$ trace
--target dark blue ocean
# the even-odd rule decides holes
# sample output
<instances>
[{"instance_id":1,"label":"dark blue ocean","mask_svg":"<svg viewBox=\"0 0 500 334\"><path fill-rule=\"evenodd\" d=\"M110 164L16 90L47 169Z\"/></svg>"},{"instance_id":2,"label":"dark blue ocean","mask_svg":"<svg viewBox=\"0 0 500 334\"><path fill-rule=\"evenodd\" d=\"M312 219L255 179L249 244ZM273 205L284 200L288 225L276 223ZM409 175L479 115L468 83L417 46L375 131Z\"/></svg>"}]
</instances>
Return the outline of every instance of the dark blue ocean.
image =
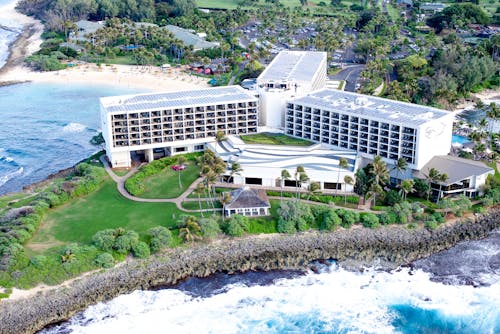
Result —
<instances>
[{"instance_id":1,"label":"dark blue ocean","mask_svg":"<svg viewBox=\"0 0 500 334\"><path fill-rule=\"evenodd\" d=\"M9 86L0 87L0 194L20 190L25 185L45 179L48 175L71 166L98 150L89 143L90 138L97 133L100 127L99 112L99 97L136 92L130 89L107 86L93 86L27 83Z\"/></svg>"}]
</instances>

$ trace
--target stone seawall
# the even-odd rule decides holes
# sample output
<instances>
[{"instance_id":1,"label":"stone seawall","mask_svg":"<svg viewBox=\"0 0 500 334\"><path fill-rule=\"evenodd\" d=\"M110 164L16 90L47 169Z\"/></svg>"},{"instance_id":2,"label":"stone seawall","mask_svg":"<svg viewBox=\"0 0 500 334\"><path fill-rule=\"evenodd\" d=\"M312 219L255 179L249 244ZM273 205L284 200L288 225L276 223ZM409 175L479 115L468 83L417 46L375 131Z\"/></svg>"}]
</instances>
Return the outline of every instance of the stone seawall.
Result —
<instances>
[{"instance_id":1,"label":"stone seawall","mask_svg":"<svg viewBox=\"0 0 500 334\"><path fill-rule=\"evenodd\" d=\"M91 305L139 289L144 289L173 284L190 276L205 277L218 271L229 272L241 272L251 270L264 270L302 268L312 261L322 259L334 259L365 264L369 264L375 261L396 266L409 263L417 259L426 257L435 252L449 248L461 241L480 239L486 236L491 231L500 227L500 209L496 209L487 214L472 220L445 225L433 232L425 229L409 230L400 226L390 226L377 229L355 228L328 233L310 232L293 235L276 235L254 236L236 240L224 239L208 244L196 244L186 249L177 249L167 254L155 256L145 260L133 260L109 270L93 274L75 281L69 286L48 291L26 299L0 301L0 333L32 333L51 323L62 321Z\"/></svg>"}]
</instances>

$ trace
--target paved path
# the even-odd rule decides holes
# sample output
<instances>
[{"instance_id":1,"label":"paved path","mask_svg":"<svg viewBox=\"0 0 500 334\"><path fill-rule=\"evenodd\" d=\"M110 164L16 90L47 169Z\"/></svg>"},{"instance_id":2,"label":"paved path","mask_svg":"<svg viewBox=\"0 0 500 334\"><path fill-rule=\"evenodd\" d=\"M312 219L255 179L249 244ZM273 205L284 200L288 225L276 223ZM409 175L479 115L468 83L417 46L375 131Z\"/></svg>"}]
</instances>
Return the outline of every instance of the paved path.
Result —
<instances>
[{"instance_id":1,"label":"paved path","mask_svg":"<svg viewBox=\"0 0 500 334\"><path fill-rule=\"evenodd\" d=\"M134 174L135 174L140 166L133 167L127 174L123 176L119 176L115 174L111 168L109 163L105 155L101 155L100 160L103 164L109 176L115 181L117 185L117 189L122 196L130 200L138 202L155 203L172 203L176 204L177 208L182 211L186 212L217 211L222 210L218 208L214 209L194 210L186 209L182 207L182 202L185 201L198 200L196 199L187 199L187 197L197 186L202 180L202 178L199 178L192 183L180 196L176 198L160 199L150 199L137 197L132 195L126 190L125 185L125 181Z\"/></svg>"},{"instance_id":2,"label":"paved path","mask_svg":"<svg viewBox=\"0 0 500 334\"><path fill-rule=\"evenodd\" d=\"M219 211L223 210L220 208L210 209L210 208L199 210L200 209L195 210L187 209L182 207L182 202L193 202L198 201L198 198L188 198L189 195L195 190L199 183L203 181L201 177L195 180L181 195L176 198L164 199L150 199L137 197L130 194L125 188L125 181L130 177L137 172L138 168L143 165L133 167L125 176L118 176L113 172L105 155L101 155L100 159L109 175L117 184L117 188L121 195L126 198L133 201L151 203L175 203L178 209L185 212L196 212ZM378 213L369 209L359 209L340 206L335 206L335 207L358 212L369 212ZM225 187L230 187L239 188L240 186L232 184L222 183L217 183L216 186ZM301 202L314 205L323 204L318 202L302 199ZM278 196L269 196L270 199L282 199ZM282 200L292 200L296 198L283 197ZM202 200L210 200L207 198L199 198ZM272 190L277 190L273 188Z\"/></svg>"}]
</instances>

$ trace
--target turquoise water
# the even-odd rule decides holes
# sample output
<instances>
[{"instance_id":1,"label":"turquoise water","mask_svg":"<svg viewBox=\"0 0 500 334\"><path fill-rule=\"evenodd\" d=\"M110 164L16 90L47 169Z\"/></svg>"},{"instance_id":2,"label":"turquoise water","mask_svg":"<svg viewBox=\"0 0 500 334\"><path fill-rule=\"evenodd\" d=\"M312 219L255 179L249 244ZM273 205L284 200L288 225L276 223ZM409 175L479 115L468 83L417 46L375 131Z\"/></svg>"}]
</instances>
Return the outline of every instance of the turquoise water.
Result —
<instances>
[{"instance_id":1,"label":"turquoise water","mask_svg":"<svg viewBox=\"0 0 500 334\"><path fill-rule=\"evenodd\" d=\"M0 194L19 190L25 185L42 180L54 172L67 168L94 153L97 149L89 143L90 138L97 133L100 127L99 108L99 97L137 92L137 90L107 86L96 86L44 84L35 84L30 83L0 87Z\"/></svg>"},{"instance_id":2,"label":"turquoise water","mask_svg":"<svg viewBox=\"0 0 500 334\"><path fill-rule=\"evenodd\" d=\"M459 143L457 144L462 144L462 145L466 143L470 142L470 139L466 138L468 137L457 135L452 135L452 144Z\"/></svg>"}]
</instances>

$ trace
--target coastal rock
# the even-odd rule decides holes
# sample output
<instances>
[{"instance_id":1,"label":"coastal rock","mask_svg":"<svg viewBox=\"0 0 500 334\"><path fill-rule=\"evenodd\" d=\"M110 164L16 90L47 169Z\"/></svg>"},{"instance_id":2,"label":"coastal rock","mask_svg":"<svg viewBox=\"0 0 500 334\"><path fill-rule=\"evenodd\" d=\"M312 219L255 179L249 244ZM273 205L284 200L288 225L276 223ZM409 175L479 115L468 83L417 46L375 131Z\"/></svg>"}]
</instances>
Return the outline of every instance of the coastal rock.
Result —
<instances>
[{"instance_id":1,"label":"coastal rock","mask_svg":"<svg viewBox=\"0 0 500 334\"><path fill-rule=\"evenodd\" d=\"M335 259L353 269L373 265L388 269L392 269L451 247L458 242L483 238L491 231L500 227L500 209L496 209L485 215L478 216L474 219L445 225L433 231L423 229L409 230L401 226L390 226L377 229L356 228L327 233L318 231L289 235L255 236L239 239L226 239L210 244L196 244L186 249L178 249L143 260L133 260L111 269L86 276L75 281L68 287L51 290L26 299L1 301L0 306L0 333L32 333L49 324L64 320L91 305L139 289L147 289L174 284L189 277L205 277L216 272L232 273L253 270L292 269L303 268L312 261L324 259Z\"/></svg>"}]
</instances>

